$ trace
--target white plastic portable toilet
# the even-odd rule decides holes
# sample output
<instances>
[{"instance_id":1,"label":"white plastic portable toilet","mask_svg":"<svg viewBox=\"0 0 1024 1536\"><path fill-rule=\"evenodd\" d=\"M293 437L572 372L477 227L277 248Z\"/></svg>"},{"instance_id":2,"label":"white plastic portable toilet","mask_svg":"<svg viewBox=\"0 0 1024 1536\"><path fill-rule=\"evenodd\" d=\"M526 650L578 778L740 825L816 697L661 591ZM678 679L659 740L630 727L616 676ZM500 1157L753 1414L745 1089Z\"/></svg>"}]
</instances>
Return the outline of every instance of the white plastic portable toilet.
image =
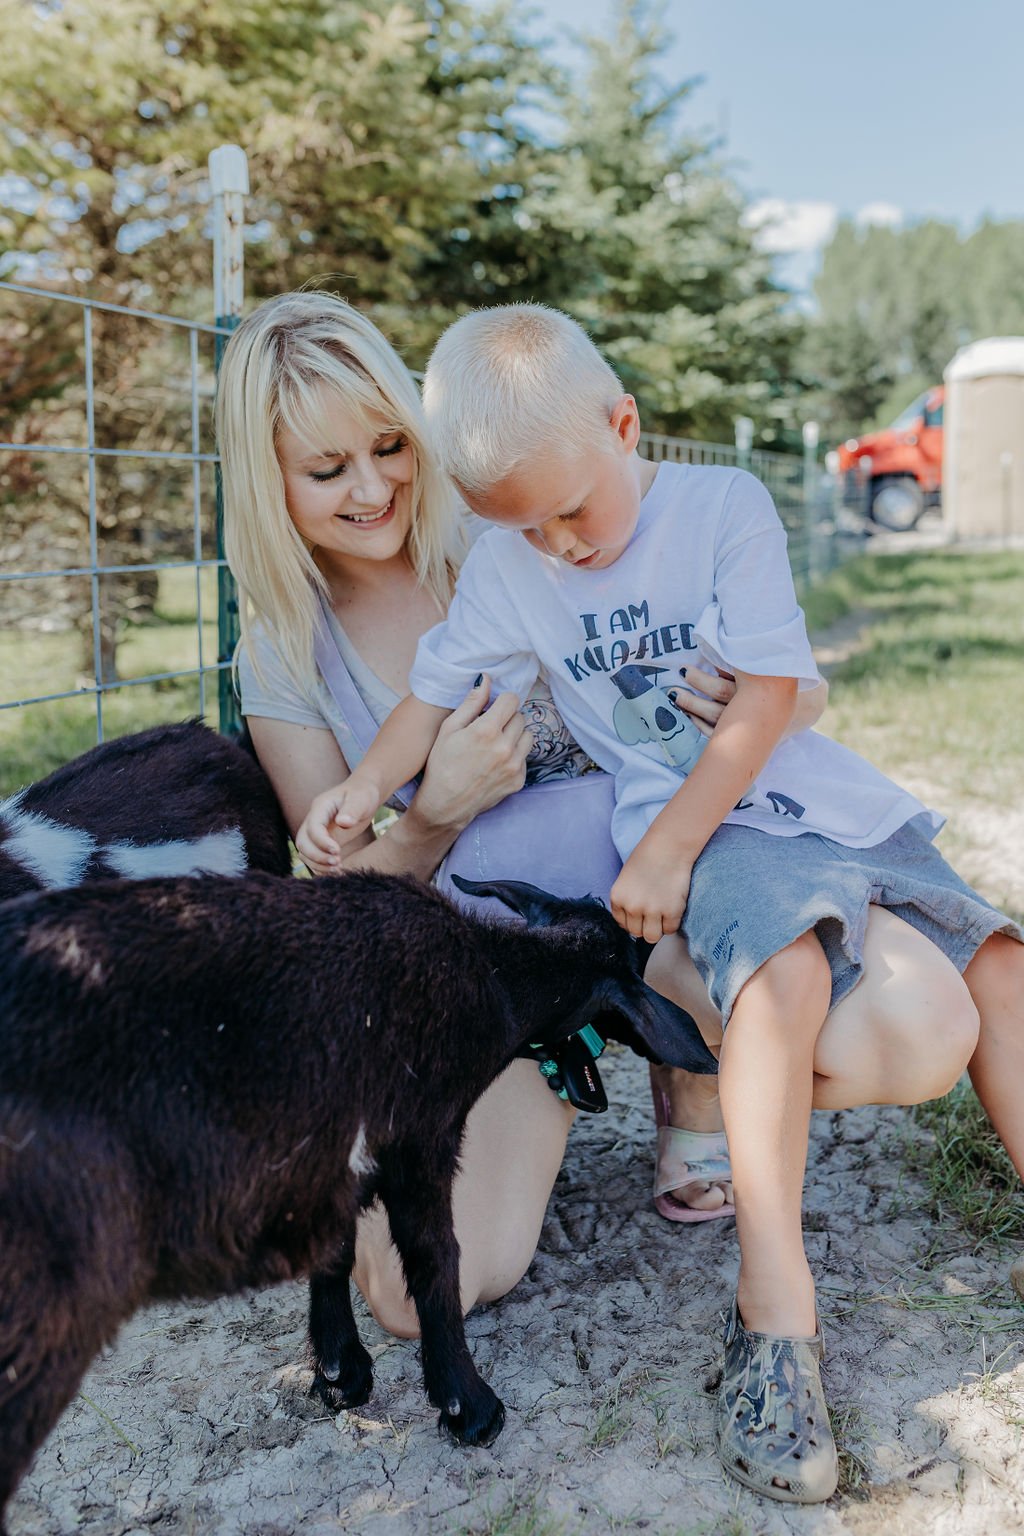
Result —
<instances>
[{"instance_id":1,"label":"white plastic portable toilet","mask_svg":"<svg viewBox=\"0 0 1024 1536\"><path fill-rule=\"evenodd\" d=\"M1024 337L995 337L977 341L960 349L944 371L945 391L942 499L945 527L952 538L1007 538L1024 535Z\"/></svg>"}]
</instances>

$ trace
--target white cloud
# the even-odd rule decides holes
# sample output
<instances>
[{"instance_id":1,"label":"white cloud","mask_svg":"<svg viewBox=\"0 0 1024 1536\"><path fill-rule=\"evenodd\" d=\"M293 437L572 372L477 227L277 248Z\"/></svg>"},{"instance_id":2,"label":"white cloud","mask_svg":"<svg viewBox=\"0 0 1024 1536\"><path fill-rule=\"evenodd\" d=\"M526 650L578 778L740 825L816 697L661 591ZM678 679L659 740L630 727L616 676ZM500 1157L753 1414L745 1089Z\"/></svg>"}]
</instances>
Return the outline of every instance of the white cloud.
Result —
<instances>
[{"instance_id":1,"label":"white cloud","mask_svg":"<svg viewBox=\"0 0 1024 1536\"><path fill-rule=\"evenodd\" d=\"M855 215L855 222L858 227L874 226L895 227L903 223L904 215L903 210L892 204L880 201L863 205Z\"/></svg>"},{"instance_id":2,"label":"white cloud","mask_svg":"<svg viewBox=\"0 0 1024 1536\"><path fill-rule=\"evenodd\" d=\"M838 211L834 204L821 201L788 201L776 198L763 198L753 203L744 211L743 222L756 232L757 243L761 249L774 254L786 254L817 251L829 241L836 227Z\"/></svg>"}]
</instances>

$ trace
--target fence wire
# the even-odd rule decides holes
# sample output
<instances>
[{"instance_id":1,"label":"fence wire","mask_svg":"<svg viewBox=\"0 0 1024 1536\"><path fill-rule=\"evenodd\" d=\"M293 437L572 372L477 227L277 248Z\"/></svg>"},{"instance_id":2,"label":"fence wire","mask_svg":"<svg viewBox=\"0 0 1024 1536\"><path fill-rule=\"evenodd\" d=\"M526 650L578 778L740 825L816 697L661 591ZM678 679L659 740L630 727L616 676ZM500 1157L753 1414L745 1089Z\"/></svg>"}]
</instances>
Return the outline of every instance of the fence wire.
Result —
<instances>
[{"instance_id":1,"label":"fence wire","mask_svg":"<svg viewBox=\"0 0 1024 1536\"><path fill-rule=\"evenodd\" d=\"M225 565L217 553L215 455L212 420L216 342L229 332L212 324L0 282L0 332L6 381L0 428L0 738L6 747L23 728L39 745L52 738L62 760L96 741L161 720L216 712L216 677L231 665L218 640L217 574Z\"/></svg>"},{"instance_id":2,"label":"fence wire","mask_svg":"<svg viewBox=\"0 0 1024 1536\"><path fill-rule=\"evenodd\" d=\"M194 714L223 726L232 702L229 677L238 607L217 542L217 467L212 416L217 355L231 328L0 281L0 361L7 382L0 421L0 792L38 776L104 738ZM745 466L767 483L785 525L798 587L817 576L844 553L831 521L831 504L800 457L644 433L640 450L653 460Z\"/></svg>"}]
</instances>

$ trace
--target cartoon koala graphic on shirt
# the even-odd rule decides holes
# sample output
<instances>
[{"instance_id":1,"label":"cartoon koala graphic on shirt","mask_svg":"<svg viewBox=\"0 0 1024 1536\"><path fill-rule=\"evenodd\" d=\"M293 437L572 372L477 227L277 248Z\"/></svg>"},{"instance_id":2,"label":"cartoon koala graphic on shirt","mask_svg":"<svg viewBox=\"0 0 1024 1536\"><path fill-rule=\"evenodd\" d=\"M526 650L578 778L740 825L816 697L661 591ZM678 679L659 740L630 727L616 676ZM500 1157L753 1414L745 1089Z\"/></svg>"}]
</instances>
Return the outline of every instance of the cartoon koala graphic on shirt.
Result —
<instances>
[{"instance_id":1,"label":"cartoon koala graphic on shirt","mask_svg":"<svg viewBox=\"0 0 1024 1536\"><path fill-rule=\"evenodd\" d=\"M629 664L611 675L622 696L613 708L612 721L618 739L629 746L652 741L659 745L666 761L683 773L690 773L709 739L699 729L687 713L674 703L667 690L657 685L656 679L669 669L651 665Z\"/></svg>"}]
</instances>

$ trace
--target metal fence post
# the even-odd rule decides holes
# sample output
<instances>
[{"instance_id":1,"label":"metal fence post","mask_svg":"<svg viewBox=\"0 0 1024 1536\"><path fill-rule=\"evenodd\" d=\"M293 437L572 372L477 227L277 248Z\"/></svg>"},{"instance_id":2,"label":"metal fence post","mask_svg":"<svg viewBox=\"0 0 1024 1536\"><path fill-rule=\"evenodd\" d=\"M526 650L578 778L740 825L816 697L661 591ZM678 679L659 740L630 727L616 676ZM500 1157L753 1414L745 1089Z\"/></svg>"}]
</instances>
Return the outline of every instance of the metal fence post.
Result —
<instances>
[{"instance_id":1,"label":"metal fence post","mask_svg":"<svg viewBox=\"0 0 1024 1536\"><path fill-rule=\"evenodd\" d=\"M243 254L244 200L250 189L245 151L236 145L222 145L210 153L208 162L213 200L214 277L215 324L231 331L241 320L244 290ZM221 731L232 736L241 733L241 722L230 665L239 636L238 594L234 579L226 565L218 566L218 649L219 721ZM219 462L216 469L216 532L218 560L224 561L222 480ZM215 365L218 371L227 338L218 334L215 344Z\"/></svg>"},{"instance_id":2,"label":"metal fence post","mask_svg":"<svg viewBox=\"0 0 1024 1536\"><path fill-rule=\"evenodd\" d=\"M818 494L817 451L819 439L819 424L815 421L809 420L802 424L803 461L802 489L807 540L808 581L813 583L821 572Z\"/></svg>"}]
</instances>

